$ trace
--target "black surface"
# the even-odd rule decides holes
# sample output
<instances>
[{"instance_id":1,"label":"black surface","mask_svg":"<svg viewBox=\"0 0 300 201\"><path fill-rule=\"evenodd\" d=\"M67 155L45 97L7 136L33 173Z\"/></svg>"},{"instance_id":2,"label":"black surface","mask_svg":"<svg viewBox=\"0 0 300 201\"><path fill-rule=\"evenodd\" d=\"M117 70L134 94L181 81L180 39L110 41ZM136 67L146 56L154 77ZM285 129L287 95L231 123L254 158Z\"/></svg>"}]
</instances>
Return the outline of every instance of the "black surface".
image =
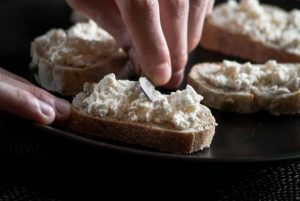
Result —
<instances>
[{"instance_id":1,"label":"black surface","mask_svg":"<svg viewBox=\"0 0 300 201\"><path fill-rule=\"evenodd\" d=\"M196 196L201 200L300 200L300 195L300 164L298 160L262 163L228 163L198 162L166 159L161 157L147 157L130 153L79 143L54 135L48 135L43 132L38 132L24 125L28 122L0 113L0 200L95 200L112 199L118 197L133 199L151 198L158 199L165 195L170 199L175 199L182 195L186 200Z\"/></svg>"}]
</instances>

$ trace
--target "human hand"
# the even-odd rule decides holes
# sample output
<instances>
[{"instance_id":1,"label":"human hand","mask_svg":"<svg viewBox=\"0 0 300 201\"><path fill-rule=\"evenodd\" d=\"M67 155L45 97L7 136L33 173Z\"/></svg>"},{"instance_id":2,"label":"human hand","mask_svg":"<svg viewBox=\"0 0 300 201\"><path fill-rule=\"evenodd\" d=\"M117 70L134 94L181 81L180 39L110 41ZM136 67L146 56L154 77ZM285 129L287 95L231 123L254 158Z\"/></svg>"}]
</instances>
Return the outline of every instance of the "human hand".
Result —
<instances>
[{"instance_id":1,"label":"human hand","mask_svg":"<svg viewBox=\"0 0 300 201\"><path fill-rule=\"evenodd\" d=\"M205 16L210 13L214 4L214 0L67 0L70 5L75 9L80 11L95 21L113 35L117 41L129 54L133 66L138 68L157 85L164 85L167 87L177 87L182 81L184 73L184 68L187 62L188 55L198 44L200 40Z\"/></svg>"},{"instance_id":2,"label":"human hand","mask_svg":"<svg viewBox=\"0 0 300 201\"><path fill-rule=\"evenodd\" d=\"M0 69L0 110L8 112L27 119L30 119L42 124L51 124L54 120L61 121L68 119L70 112L70 104L66 101L58 98L52 95L44 90L37 87L28 81L1 68Z\"/></svg>"}]
</instances>

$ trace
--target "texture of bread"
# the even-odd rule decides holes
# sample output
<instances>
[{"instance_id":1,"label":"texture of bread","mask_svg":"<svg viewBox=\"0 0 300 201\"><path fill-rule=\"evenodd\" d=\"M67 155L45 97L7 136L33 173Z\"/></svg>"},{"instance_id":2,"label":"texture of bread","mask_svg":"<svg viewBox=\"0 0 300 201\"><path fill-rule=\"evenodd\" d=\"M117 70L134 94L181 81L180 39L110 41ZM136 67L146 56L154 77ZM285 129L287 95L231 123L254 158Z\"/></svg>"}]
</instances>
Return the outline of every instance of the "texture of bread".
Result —
<instances>
[{"instance_id":1,"label":"texture of bread","mask_svg":"<svg viewBox=\"0 0 300 201\"><path fill-rule=\"evenodd\" d=\"M220 21L226 16L220 17L213 16L215 12L223 6L223 3L215 8L214 12L206 19L204 27L203 32L202 38L200 43L206 49L222 53L226 55L233 56L248 60L259 63L263 63L267 61L272 59L284 63L293 63L300 62L300 54L293 53L286 50L286 49L279 46L262 41L253 39L251 36L245 33L240 33L237 31L228 29L228 27L221 25ZM283 13L288 13L278 8L273 6L265 5L262 7L266 8L276 10ZM254 30L254 28L251 29Z\"/></svg>"},{"instance_id":2,"label":"texture of bread","mask_svg":"<svg viewBox=\"0 0 300 201\"><path fill-rule=\"evenodd\" d=\"M87 82L97 82L107 74L112 73L116 74L117 77L122 78L127 78L133 76L133 72L123 67L124 66L128 58L126 53L120 49L117 51L113 51L102 56L97 59L97 61L92 64L86 64L86 66L74 66L67 64L63 64L53 61L51 61L49 57L54 55L47 55L46 51L51 47L51 43L49 47L45 45L45 40L41 36L33 41L31 45L31 54L32 58L31 69L32 70L36 80L41 86L50 91L57 92L63 95L74 95L81 91L84 83ZM114 39L108 39L107 42L103 42L103 49L108 49L112 47L110 46L116 45ZM68 56L72 58L72 55Z\"/></svg>"},{"instance_id":3,"label":"texture of bread","mask_svg":"<svg viewBox=\"0 0 300 201\"><path fill-rule=\"evenodd\" d=\"M126 53L122 52L119 52L106 58L101 59L97 65L80 68L52 63L47 58L43 57L43 53L39 49L39 44L33 43L32 48L32 52L33 57L38 57L37 62L33 64L36 72L35 74L35 79L41 86L50 91L56 92L65 95L74 95L81 91L84 83L87 82L94 82L98 81L106 75L110 73L114 73L121 78L126 77L130 77L130 71L126 71L123 67L126 63L127 57Z\"/></svg>"},{"instance_id":4,"label":"texture of bread","mask_svg":"<svg viewBox=\"0 0 300 201\"><path fill-rule=\"evenodd\" d=\"M228 87L216 86L209 81L202 75L207 75L212 74L218 71L225 66L221 63L202 63L196 65L192 67L191 71L188 76L188 83L193 86L196 91L204 97L203 102L207 106L218 109L224 111L236 112L241 113L251 113L256 112L260 110L268 110L272 114L276 115L289 114L295 114L300 112L300 87L294 90L289 93L280 94L272 96L270 95L270 98L265 98L263 93L261 93L257 89L255 93L250 89L252 86L246 88L241 90L236 90ZM280 64L282 65L286 65L288 68L292 66L296 67L294 73L297 74L300 69L300 64ZM269 90L270 94L272 93L270 88ZM299 75L297 79L299 81Z\"/></svg>"},{"instance_id":5,"label":"texture of bread","mask_svg":"<svg viewBox=\"0 0 300 201\"><path fill-rule=\"evenodd\" d=\"M183 130L177 129L173 126L166 123L157 123L141 121L132 121L127 118L119 119L112 117L102 117L90 114L85 109L84 100L87 96L85 93L81 92L73 99L72 106L72 112L68 122L67 123L68 127L77 132L88 136L92 136L126 143L131 144L140 145L162 151L171 153L182 154L189 154L196 151L204 149L205 147L209 147L212 141L215 131L215 127L216 125L215 120L210 111L207 107L198 103L201 110L204 113L202 122L203 122L202 128L198 130L192 129ZM122 103L123 108L127 106Z\"/></svg>"}]
</instances>

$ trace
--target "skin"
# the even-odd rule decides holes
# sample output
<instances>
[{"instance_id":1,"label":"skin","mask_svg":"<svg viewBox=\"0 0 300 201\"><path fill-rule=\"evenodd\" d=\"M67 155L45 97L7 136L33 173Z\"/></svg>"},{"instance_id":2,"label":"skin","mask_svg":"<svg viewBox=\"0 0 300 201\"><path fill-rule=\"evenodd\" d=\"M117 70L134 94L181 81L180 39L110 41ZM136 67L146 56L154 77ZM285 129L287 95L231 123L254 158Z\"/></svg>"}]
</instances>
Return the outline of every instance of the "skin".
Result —
<instances>
[{"instance_id":1,"label":"skin","mask_svg":"<svg viewBox=\"0 0 300 201\"><path fill-rule=\"evenodd\" d=\"M128 52L131 60L129 64L131 67L138 68L156 85L163 85L169 88L176 88L182 82L184 70L188 57L188 53L195 49L200 40L205 16L211 12L214 4L214 0L66 0L74 9L79 11L95 21L114 36L119 44Z\"/></svg>"},{"instance_id":2,"label":"skin","mask_svg":"<svg viewBox=\"0 0 300 201\"><path fill-rule=\"evenodd\" d=\"M214 4L214 0L67 0L71 7L83 13L95 21L101 26L112 34L123 49L128 52L130 59L125 67L140 72L150 78L155 85L163 85L169 88L175 88L182 82L184 70L188 57L188 53L192 51L198 44L200 40L205 16L211 12ZM0 69L0 110L14 114L21 117L35 121L42 124L50 124L54 121L64 121L68 119L71 113L70 104L66 101L56 97L46 91L35 86L28 81L1 68Z\"/></svg>"},{"instance_id":3,"label":"skin","mask_svg":"<svg viewBox=\"0 0 300 201\"><path fill-rule=\"evenodd\" d=\"M33 120L41 124L51 124L54 120L58 121L62 121L67 120L71 112L70 105L67 101L58 98L49 93L44 90L37 87L28 81L18 76L7 71L0 67L0 92L1 96L0 101L0 110L8 112L27 119Z\"/></svg>"}]
</instances>

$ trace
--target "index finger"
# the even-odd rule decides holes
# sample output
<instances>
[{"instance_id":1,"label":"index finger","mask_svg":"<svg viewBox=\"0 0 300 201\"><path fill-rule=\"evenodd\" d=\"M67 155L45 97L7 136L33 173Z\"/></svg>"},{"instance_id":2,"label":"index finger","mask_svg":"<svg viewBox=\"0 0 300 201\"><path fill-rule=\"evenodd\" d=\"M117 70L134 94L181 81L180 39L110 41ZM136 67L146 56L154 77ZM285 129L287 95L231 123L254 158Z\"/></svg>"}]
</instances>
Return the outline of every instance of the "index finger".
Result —
<instances>
[{"instance_id":1,"label":"index finger","mask_svg":"<svg viewBox=\"0 0 300 201\"><path fill-rule=\"evenodd\" d=\"M171 75L171 66L170 55L166 40L163 33L160 21L159 4L157 0L116 0L117 5L119 8L120 12L128 31L134 47L136 50L137 55L140 60L140 64L143 72L157 85L163 85L167 83L170 79Z\"/></svg>"}]
</instances>

